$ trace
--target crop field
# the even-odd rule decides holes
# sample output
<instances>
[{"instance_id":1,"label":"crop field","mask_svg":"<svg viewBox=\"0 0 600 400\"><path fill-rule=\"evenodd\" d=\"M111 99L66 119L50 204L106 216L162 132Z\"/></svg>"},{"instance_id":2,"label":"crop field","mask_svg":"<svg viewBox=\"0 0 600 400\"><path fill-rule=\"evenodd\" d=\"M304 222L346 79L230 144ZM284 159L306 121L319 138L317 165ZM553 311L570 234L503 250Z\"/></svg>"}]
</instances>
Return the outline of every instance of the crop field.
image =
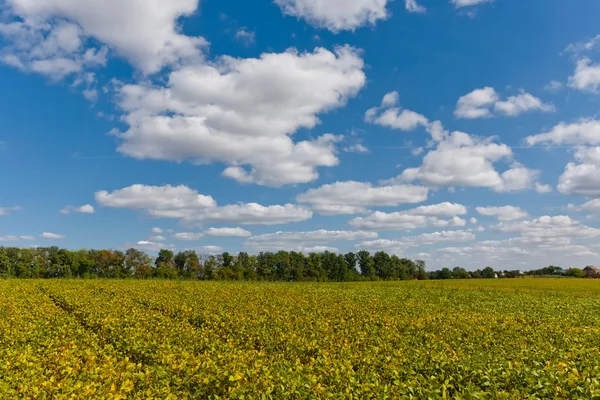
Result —
<instances>
[{"instance_id":1,"label":"crop field","mask_svg":"<svg viewBox=\"0 0 600 400\"><path fill-rule=\"evenodd\" d=\"M173 398L301 399L312 398L460 398L464 399L545 398L600 398L600 280L541 279L318 284L131 281L32 281L0 280L0 398L31 398L50 399L73 398Z\"/></svg>"}]
</instances>

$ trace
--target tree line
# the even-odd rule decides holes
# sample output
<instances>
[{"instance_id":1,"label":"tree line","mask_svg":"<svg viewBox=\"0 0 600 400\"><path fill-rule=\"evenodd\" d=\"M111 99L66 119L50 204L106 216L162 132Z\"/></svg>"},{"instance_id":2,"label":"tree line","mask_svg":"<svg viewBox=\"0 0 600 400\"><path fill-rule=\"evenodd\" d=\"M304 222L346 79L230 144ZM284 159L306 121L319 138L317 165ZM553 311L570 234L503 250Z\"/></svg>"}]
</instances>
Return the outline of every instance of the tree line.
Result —
<instances>
[{"instance_id":1,"label":"tree line","mask_svg":"<svg viewBox=\"0 0 600 400\"><path fill-rule=\"evenodd\" d=\"M24 278L104 278L119 279L130 278L147 279L152 278L175 279L291 281L347 281L370 280L399 280L428 279L425 262L391 256L383 252L379 252L372 255L366 251L360 251L356 253L338 254L330 252L304 254L292 251L264 252L254 255L244 252L234 255L227 252L216 255L199 254L194 251L183 251L175 253L170 250L160 250L158 256L154 258L142 251L132 248L125 251L103 250L79 250L73 251L56 247L22 248L12 247L0 248L0 276Z\"/></svg>"},{"instance_id":2,"label":"tree line","mask_svg":"<svg viewBox=\"0 0 600 400\"><path fill-rule=\"evenodd\" d=\"M71 250L54 247L23 248L13 247L0 247L0 277L35 278L98 278L121 279L131 278L144 279L156 278L169 279L275 281L340 281L458 279L483 278L514 278L524 276L520 271L495 271L490 267L474 271L466 271L463 267L447 268L437 271L427 272L425 262L419 259L415 261L382 252L372 254L364 250L356 253L338 254L330 252L304 254L292 251L264 252L254 255L244 252L234 255L227 252L215 255L199 254L194 251L181 251L176 253L166 249L160 250L156 258L133 247L125 251L103 250ZM568 276L583 276L581 270L572 269L564 271L555 266L526 273L533 275L543 275L562 274Z\"/></svg>"}]
</instances>

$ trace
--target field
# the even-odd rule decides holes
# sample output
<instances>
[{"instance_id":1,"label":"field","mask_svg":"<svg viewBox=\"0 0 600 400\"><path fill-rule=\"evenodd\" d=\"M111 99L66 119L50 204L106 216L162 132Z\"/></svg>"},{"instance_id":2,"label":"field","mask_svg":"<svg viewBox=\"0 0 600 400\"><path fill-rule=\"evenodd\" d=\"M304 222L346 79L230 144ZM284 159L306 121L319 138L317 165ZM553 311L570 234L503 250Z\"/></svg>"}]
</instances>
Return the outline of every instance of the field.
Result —
<instances>
[{"instance_id":1,"label":"field","mask_svg":"<svg viewBox=\"0 0 600 400\"><path fill-rule=\"evenodd\" d=\"M461 398L465 399L512 398L600 398L600 280L515 279L455 281L316 284L131 281L0 281L0 398L216 398L299 398Z\"/></svg>"}]
</instances>

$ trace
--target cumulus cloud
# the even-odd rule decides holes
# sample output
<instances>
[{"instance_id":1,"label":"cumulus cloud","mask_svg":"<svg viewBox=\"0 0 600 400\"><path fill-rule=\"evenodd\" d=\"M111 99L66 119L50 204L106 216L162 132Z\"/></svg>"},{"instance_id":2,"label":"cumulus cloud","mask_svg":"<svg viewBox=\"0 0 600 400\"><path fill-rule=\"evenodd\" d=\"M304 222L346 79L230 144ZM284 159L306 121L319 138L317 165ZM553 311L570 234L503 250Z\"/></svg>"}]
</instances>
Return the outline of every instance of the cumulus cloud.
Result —
<instances>
[{"instance_id":1,"label":"cumulus cloud","mask_svg":"<svg viewBox=\"0 0 600 400\"><path fill-rule=\"evenodd\" d=\"M434 141L438 140L437 147L424 156L422 166L405 170L396 178L387 182L395 183L419 181L424 184L437 187L445 186L482 187L487 187L497 192L509 192L522 190L532 186L539 175L538 171L531 170L513 161L513 154L511 148L504 144L493 143L493 138L481 138L457 131L450 134L439 132L439 128L432 130ZM500 161L512 161L510 168L501 173L497 171L494 164Z\"/></svg>"},{"instance_id":2,"label":"cumulus cloud","mask_svg":"<svg viewBox=\"0 0 600 400\"><path fill-rule=\"evenodd\" d=\"M568 239L573 238L592 238L600 236L600 229L592 228L584 225L577 221L570 218L569 216L562 215L560 216L543 216L537 219L515 222L501 222L491 228L500 232L519 233L522 237L532 238L535 242L548 238L555 238L559 239L564 238Z\"/></svg>"},{"instance_id":3,"label":"cumulus cloud","mask_svg":"<svg viewBox=\"0 0 600 400\"><path fill-rule=\"evenodd\" d=\"M157 236L153 236L148 239L149 241L154 242L161 242L166 240L166 237L158 235Z\"/></svg>"},{"instance_id":4,"label":"cumulus cloud","mask_svg":"<svg viewBox=\"0 0 600 400\"><path fill-rule=\"evenodd\" d=\"M95 211L94 207L89 204L87 204L79 207L73 206L68 206L60 210L61 215L62 214L67 214L80 213L93 214Z\"/></svg>"},{"instance_id":5,"label":"cumulus cloud","mask_svg":"<svg viewBox=\"0 0 600 400\"><path fill-rule=\"evenodd\" d=\"M472 92L459 98L456 109L454 113L456 117L469 119L484 118L492 117L496 114L514 117L529 111L535 110L545 112L551 112L556 111L555 106L549 103L544 103L538 98L521 90L520 94L514 96L510 96L505 100L500 100L500 97L493 87L485 87L484 88L475 90Z\"/></svg>"},{"instance_id":6,"label":"cumulus cloud","mask_svg":"<svg viewBox=\"0 0 600 400\"><path fill-rule=\"evenodd\" d=\"M561 122L553 127L550 131L528 136L525 140L527 144L531 146L539 144L564 145L600 145L600 120L586 118L588 119L581 119L572 123Z\"/></svg>"},{"instance_id":7,"label":"cumulus cloud","mask_svg":"<svg viewBox=\"0 0 600 400\"><path fill-rule=\"evenodd\" d=\"M426 8L418 4L416 0L406 0L405 3L406 10L410 12L417 13L424 13L426 12Z\"/></svg>"},{"instance_id":8,"label":"cumulus cloud","mask_svg":"<svg viewBox=\"0 0 600 400\"><path fill-rule=\"evenodd\" d=\"M201 58L201 48L208 43L202 38L186 36L180 33L179 18L193 14L198 7L198 0L151 1L139 0L90 0L83 2L76 0L6 0L7 12L15 21L8 24L11 45L4 57L14 64L20 63L42 73L63 75L76 72L91 62L98 64L105 62L106 51L89 46L90 38L107 45L144 73L158 72L163 66L173 64L183 60ZM135 24L131 20L131 15L135 15Z\"/></svg>"},{"instance_id":9,"label":"cumulus cloud","mask_svg":"<svg viewBox=\"0 0 600 400\"><path fill-rule=\"evenodd\" d=\"M136 249L154 252L157 252L164 249L169 250L174 250L175 246L171 244L167 244L149 241L144 240L142 241L138 241L133 247L138 248Z\"/></svg>"},{"instance_id":10,"label":"cumulus cloud","mask_svg":"<svg viewBox=\"0 0 600 400\"><path fill-rule=\"evenodd\" d=\"M158 234L163 233L163 229L162 229L158 227L153 227L152 230L153 233L157 233Z\"/></svg>"},{"instance_id":11,"label":"cumulus cloud","mask_svg":"<svg viewBox=\"0 0 600 400\"><path fill-rule=\"evenodd\" d=\"M457 230L455 231L443 231L423 234L416 236L406 237L394 240L381 239L370 241L365 241L355 246L356 248L365 249L371 251L384 251L395 254L402 254L408 248L447 242L466 242L475 240L476 236L472 232L463 230Z\"/></svg>"},{"instance_id":12,"label":"cumulus cloud","mask_svg":"<svg viewBox=\"0 0 600 400\"><path fill-rule=\"evenodd\" d=\"M528 217L528 213L523 210L519 207L513 206L504 206L502 207L477 207L476 210L480 215L496 217L500 221L509 221L516 220Z\"/></svg>"},{"instance_id":13,"label":"cumulus cloud","mask_svg":"<svg viewBox=\"0 0 600 400\"><path fill-rule=\"evenodd\" d=\"M380 106L369 109L365 114L365 121L371 123L395 129L399 129L405 131L410 131L415 129L420 126L425 127L429 125L429 120L424 116L413 111L396 107L399 102L399 97L398 92L394 91L386 94L383 98Z\"/></svg>"},{"instance_id":14,"label":"cumulus cloud","mask_svg":"<svg viewBox=\"0 0 600 400\"><path fill-rule=\"evenodd\" d=\"M600 197L600 147L594 147L586 148L582 147L577 150L575 154L575 158L578 162L569 162L566 167L564 172L559 178L558 191L563 194L578 195L589 197Z\"/></svg>"},{"instance_id":15,"label":"cumulus cloud","mask_svg":"<svg viewBox=\"0 0 600 400\"><path fill-rule=\"evenodd\" d=\"M48 76L56 81L68 75L76 74L80 75L85 68L89 68L102 66L106 64L107 48L86 47L81 28L75 24L64 21L53 25L43 23L36 25L31 21L22 22L15 21L7 23L0 23L0 36L4 38L6 44L0 51L0 60L6 64L22 70L36 72Z\"/></svg>"},{"instance_id":16,"label":"cumulus cloud","mask_svg":"<svg viewBox=\"0 0 600 400\"><path fill-rule=\"evenodd\" d=\"M180 240L193 241L197 241L203 239L205 235L201 233L186 232L182 232L180 233L176 233L174 236L175 239Z\"/></svg>"},{"instance_id":17,"label":"cumulus cloud","mask_svg":"<svg viewBox=\"0 0 600 400\"><path fill-rule=\"evenodd\" d=\"M467 211L466 207L462 205L445 202L439 204L427 206L423 206L408 210L393 213L375 212L365 217L359 217L354 219L349 222L350 225L358 229L373 230L410 230L428 227L458 227L465 226L467 222L457 215L465 215Z\"/></svg>"},{"instance_id":18,"label":"cumulus cloud","mask_svg":"<svg viewBox=\"0 0 600 400\"><path fill-rule=\"evenodd\" d=\"M368 148L363 145L359 143L357 144L345 147L344 148L343 150L346 152L353 153L366 153L370 150Z\"/></svg>"},{"instance_id":19,"label":"cumulus cloud","mask_svg":"<svg viewBox=\"0 0 600 400\"><path fill-rule=\"evenodd\" d=\"M366 25L374 25L377 21L386 19L389 15L386 6L389 0L273 0L281 9L284 14L293 16L304 19L311 24L317 27L328 29L335 33L345 30L354 30Z\"/></svg>"},{"instance_id":20,"label":"cumulus cloud","mask_svg":"<svg viewBox=\"0 0 600 400\"><path fill-rule=\"evenodd\" d=\"M540 194L549 193L553 191L552 186L547 184L542 184L538 182L535 183L535 188L536 192Z\"/></svg>"},{"instance_id":21,"label":"cumulus cloud","mask_svg":"<svg viewBox=\"0 0 600 400\"><path fill-rule=\"evenodd\" d=\"M180 162L186 160L196 163L222 162L230 166L224 171L224 176L246 183L276 186L314 181L318 176L316 168L322 166L334 166L339 163L335 145L343 137L327 134L312 140L294 142L290 136L301 128L313 128L320 122L317 115L342 106L362 88L366 81L363 61L356 50L348 46L336 48L335 53L319 47L313 53L302 53L292 50L281 53L263 54L259 59L240 59L225 57L210 65L205 64L189 65L169 74L167 87L158 87L147 84L127 85L120 88L120 106L125 112L124 121L130 126L126 132L113 132L122 142L118 149L121 153L139 159L156 159Z\"/></svg>"},{"instance_id":22,"label":"cumulus cloud","mask_svg":"<svg viewBox=\"0 0 600 400\"><path fill-rule=\"evenodd\" d=\"M124 208L143 211L152 217L180 219L183 223L236 223L244 225L272 225L303 221L312 218L312 212L304 207L291 204L266 206L255 203L244 203L222 206L218 206L215 200L210 196L201 195L195 190L184 185L176 186L149 186L137 184L112 192L100 191L95 194L96 201L103 206L114 208Z\"/></svg>"},{"instance_id":23,"label":"cumulus cloud","mask_svg":"<svg viewBox=\"0 0 600 400\"><path fill-rule=\"evenodd\" d=\"M59 234L51 233L49 232L45 232L40 235L41 238L50 239L60 240L61 239L66 239L66 236Z\"/></svg>"},{"instance_id":24,"label":"cumulus cloud","mask_svg":"<svg viewBox=\"0 0 600 400\"><path fill-rule=\"evenodd\" d=\"M198 253L203 254L207 254L211 255L212 254L217 254L223 252L224 249L221 247L213 245L208 245L206 246L202 246L195 249Z\"/></svg>"},{"instance_id":25,"label":"cumulus cloud","mask_svg":"<svg viewBox=\"0 0 600 400\"><path fill-rule=\"evenodd\" d=\"M229 228L223 227L225 228L210 228L204 231L205 236L228 237L247 237L252 236L251 232L239 227L233 228Z\"/></svg>"},{"instance_id":26,"label":"cumulus cloud","mask_svg":"<svg viewBox=\"0 0 600 400\"><path fill-rule=\"evenodd\" d=\"M374 232L352 231L338 231L316 230L318 231L300 232L278 232L250 237L244 244L244 246L254 251L274 251L283 249L292 251L317 252L325 251L325 246L320 250L315 250L315 246L338 241L352 241L362 239L370 239L377 238L378 234Z\"/></svg>"},{"instance_id":27,"label":"cumulus cloud","mask_svg":"<svg viewBox=\"0 0 600 400\"><path fill-rule=\"evenodd\" d=\"M367 213L368 206L397 206L401 204L424 202L428 196L428 189L422 186L408 185L374 186L370 183L350 181L324 185L301 194L296 198L299 203L309 204L313 210L324 215Z\"/></svg>"},{"instance_id":28,"label":"cumulus cloud","mask_svg":"<svg viewBox=\"0 0 600 400\"><path fill-rule=\"evenodd\" d=\"M12 212L21 210L21 207L19 206L15 206L13 207L0 207L0 216L6 216L11 214Z\"/></svg>"},{"instance_id":29,"label":"cumulus cloud","mask_svg":"<svg viewBox=\"0 0 600 400\"><path fill-rule=\"evenodd\" d=\"M585 57L577 62L575 71L573 76L569 77L568 86L578 90L598 93L600 86L600 64L593 64L589 58Z\"/></svg>"}]
</instances>

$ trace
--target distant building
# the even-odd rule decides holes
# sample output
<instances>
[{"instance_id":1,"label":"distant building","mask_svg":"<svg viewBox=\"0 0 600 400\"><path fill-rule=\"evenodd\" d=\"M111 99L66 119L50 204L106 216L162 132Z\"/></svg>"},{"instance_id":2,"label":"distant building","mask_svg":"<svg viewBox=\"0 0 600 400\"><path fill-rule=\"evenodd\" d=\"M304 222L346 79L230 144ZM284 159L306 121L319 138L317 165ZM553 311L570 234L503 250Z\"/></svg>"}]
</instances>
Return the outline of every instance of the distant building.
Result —
<instances>
[{"instance_id":1,"label":"distant building","mask_svg":"<svg viewBox=\"0 0 600 400\"><path fill-rule=\"evenodd\" d=\"M588 278L600 278L600 271L599 269L595 267L590 265L583 269L583 270Z\"/></svg>"}]
</instances>

